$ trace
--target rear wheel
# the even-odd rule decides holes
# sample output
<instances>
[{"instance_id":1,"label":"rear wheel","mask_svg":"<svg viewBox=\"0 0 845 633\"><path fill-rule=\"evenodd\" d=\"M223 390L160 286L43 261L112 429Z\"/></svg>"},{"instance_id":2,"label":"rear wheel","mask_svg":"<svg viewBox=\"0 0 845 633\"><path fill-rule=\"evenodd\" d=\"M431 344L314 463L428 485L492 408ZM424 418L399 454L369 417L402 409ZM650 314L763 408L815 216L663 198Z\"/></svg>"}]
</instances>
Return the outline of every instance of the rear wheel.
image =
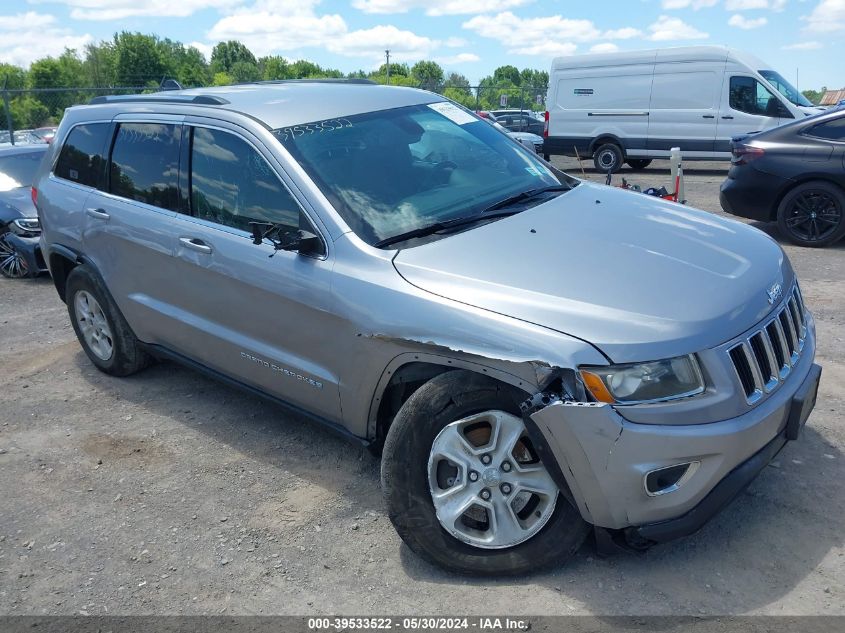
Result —
<instances>
[{"instance_id":1,"label":"rear wheel","mask_svg":"<svg viewBox=\"0 0 845 633\"><path fill-rule=\"evenodd\" d=\"M17 251L13 244L9 242L7 238L9 234L3 227L0 227L0 261L0 272L4 277L16 279L28 277L32 274L26 260L21 253Z\"/></svg>"},{"instance_id":2,"label":"rear wheel","mask_svg":"<svg viewBox=\"0 0 845 633\"><path fill-rule=\"evenodd\" d=\"M625 162L630 166L632 170L642 170L648 167L652 163L652 159L629 159Z\"/></svg>"},{"instance_id":3,"label":"rear wheel","mask_svg":"<svg viewBox=\"0 0 845 633\"><path fill-rule=\"evenodd\" d=\"M382 484L391 521L406 544L424 559L452 571L476 574L516 574L536 571L547 565L562 562L574 554L588 535L589 526L561 494L536 452L517 410L521 392L467 371L451 371L434 378L417 390L398 412L385 441L382 468Z\"/></svg>"},{"instance_id":4,"label":"rear wheel","mask_svg":"<svg viewBox=\"0 0 845 633\"><path fill-rule=\"evenodd\" d=\"M799 245L813 247L823 247L835 243L845 235L845 192L835 185L822 181L812 181L798 186L787 194L778 206L777 221L780 231L791 241Z\"/></svg>"},{"instance_id":5,"label":"rear wheel","mask_svg":"<svg viewBox=\"0 0 845 633\"><path fill-rule=\"evenodd\" d=\"M594 165L597 170L603 173L616 173L620 171L625 159L621 148L616 143L605 143L598 147L593 154Z\"/></svg>"}]
</instances>

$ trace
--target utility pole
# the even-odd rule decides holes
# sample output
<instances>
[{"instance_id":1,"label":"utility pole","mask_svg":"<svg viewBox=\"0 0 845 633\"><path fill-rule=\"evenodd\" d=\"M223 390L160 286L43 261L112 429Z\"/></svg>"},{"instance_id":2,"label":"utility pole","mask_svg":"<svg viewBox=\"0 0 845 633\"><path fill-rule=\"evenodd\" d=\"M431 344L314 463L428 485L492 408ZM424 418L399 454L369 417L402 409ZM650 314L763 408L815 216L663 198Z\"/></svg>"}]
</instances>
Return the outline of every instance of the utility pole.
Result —
<instances>
[{"instance_id":1,"label":"utility pole","mask_svg":"<svg viewBox=\"0 0 845 633\"><path fill-rule=\"evenodd\" d=\"M387 80L387 85L391 84L390 83L390 50L386 48L385 52L386 58Z\"/></svg>"}]
</instances>

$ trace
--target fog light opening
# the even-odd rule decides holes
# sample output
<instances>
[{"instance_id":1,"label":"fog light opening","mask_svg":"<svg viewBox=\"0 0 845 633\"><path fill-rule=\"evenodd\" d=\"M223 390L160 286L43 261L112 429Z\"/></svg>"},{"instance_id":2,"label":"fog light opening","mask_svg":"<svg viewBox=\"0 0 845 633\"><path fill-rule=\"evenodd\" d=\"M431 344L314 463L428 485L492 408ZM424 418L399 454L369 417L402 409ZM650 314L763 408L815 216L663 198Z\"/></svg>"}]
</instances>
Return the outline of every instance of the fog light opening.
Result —
<instances>
[{"instance_id":1,"label":"fog light opening","mask_svg":"<svg viewBox=\"0 0 845 633\"><path fill-rule=\"evenodd\" d=\"M692 476L699 466L700 462L694 461L674 465L653 470L647 473L644 479L645 492L650 496L657 496L669 493L679 489Z\"/></svg>"}]
</instances>

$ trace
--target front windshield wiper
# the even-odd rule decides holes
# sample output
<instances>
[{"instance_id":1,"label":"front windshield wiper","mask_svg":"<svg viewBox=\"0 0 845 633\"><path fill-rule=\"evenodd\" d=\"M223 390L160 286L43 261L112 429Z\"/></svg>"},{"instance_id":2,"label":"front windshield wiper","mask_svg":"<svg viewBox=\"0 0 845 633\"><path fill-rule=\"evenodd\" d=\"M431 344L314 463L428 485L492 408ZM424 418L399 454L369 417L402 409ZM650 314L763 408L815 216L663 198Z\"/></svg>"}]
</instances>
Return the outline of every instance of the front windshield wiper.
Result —
<instances>
[{"instance_id":1,"label":"front windshield wiper","mask_svg":"<svg viewBox=\"0 0 845 633\"><path fill-rule=\"evenodd\" d=\"M534 189L515 194L492 204L484 209L481 213L486 214L493 211L507 207L522 201L530 199L549 192L564 191L568 191L573 188L570 184L560 184Z\"/></svg>"},{"instance_id":2,"label":"front windshield wiper","mask_svg":"<svg viewBox=\"0 0 845 633\"><path fill-rule=\"evenodd\" d=\"M432 224L405 232L380 240L374 244L375 247L380 248L415 238L428 236L442 231L472 224L479 222L486 222L494 219L506 217L519 213L519 210L509 210L498 213L488 213L486 209L484 212L470 216L465 216L443 221L436 222Z\"/></svg>"}]
</instances>

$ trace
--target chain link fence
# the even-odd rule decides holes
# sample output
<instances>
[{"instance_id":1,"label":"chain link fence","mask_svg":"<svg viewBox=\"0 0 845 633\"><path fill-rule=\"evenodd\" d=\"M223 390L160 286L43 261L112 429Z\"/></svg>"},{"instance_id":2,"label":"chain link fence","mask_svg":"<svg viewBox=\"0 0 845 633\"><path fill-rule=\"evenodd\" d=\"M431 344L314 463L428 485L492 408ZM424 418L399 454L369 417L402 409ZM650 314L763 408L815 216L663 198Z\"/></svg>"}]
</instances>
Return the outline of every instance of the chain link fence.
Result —
<instances>
[{"instance_id":1,"label":"chain link fence","mask_svg":"<svg viewBox=\"0 0 845 633\"><path fill-rule=\"evenodd\" d=\"M66 108L76 105L87 103L96 96L107 95L136 94L158 90L147 85L100 88L85 87L16 89L0 88L0 145L44 142L51 129L58 125ZM546 86L493 86L440 87L434 90L474 111L512 109L538 112L545 110ZM421 88L432 90L431 86L422 85Z\"/></svg>"},{"instance_id":2,"label":"chain link fence","mask_svg":"<svg viewBox=\"0 0 845 633\"><path fill-rule=\"evenodd\" d=\"M97 95L134 94L155 89L134 86L90 88L0 89L0 145L18 144L44 142L51 129L58 125L66 108L76 105L87 103Z\"/></svg>"}]
</instances>

